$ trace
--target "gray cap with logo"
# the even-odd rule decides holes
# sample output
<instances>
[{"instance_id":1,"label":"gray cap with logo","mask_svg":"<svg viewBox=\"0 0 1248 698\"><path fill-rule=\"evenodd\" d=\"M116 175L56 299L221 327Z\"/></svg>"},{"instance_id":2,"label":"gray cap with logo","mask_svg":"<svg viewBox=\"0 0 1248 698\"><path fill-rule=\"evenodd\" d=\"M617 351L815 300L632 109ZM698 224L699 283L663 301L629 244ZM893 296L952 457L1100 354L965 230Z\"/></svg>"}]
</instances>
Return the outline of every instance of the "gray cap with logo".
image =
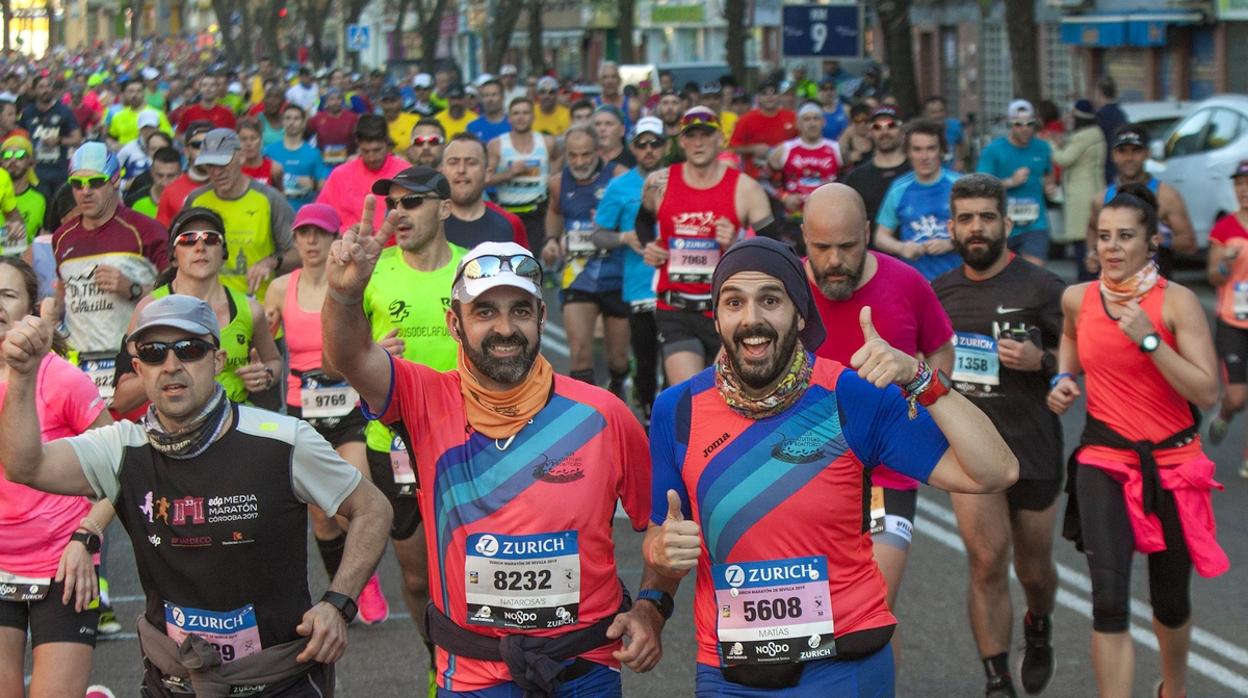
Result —
<instances>
[{"instance_id":1,"label":"gray cap with logo","mask_svg":"<svg viewBox=\"0 0 1248 698\"><path fill-rule=\"evenodd\" d=\"M180 294L172 294L153 301L142 309L138 316L135 329L130 335L130 340L137 341L142 334L149 330L157 328L171 328L185 331L198 336L210 335L219 347L220 341L220 329L216 314L208 303L196 297Z\"/></svg>"}]
</instances>

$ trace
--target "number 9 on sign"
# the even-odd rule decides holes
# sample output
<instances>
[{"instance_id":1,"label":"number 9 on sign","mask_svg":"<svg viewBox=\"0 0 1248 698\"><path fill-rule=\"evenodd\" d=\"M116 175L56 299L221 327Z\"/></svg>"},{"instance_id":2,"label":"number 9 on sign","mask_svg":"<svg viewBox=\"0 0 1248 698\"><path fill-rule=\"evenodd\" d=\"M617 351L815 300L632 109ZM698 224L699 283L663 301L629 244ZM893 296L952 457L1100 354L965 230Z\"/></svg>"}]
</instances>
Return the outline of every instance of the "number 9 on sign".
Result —
<instances>
[{"instance_id":1,"label":"number 9 on sign","mask_svg":"<svg viewBox=\"0 0 1248 698\"><path fill-rule=\"evenodd\" d=\"M817 54L822 52L823 47L827 40L828 36L828 29L826 24L822 23L812 23L810 27L810 35L812 43L812 52Z\"/></svg>"}]
</instances>

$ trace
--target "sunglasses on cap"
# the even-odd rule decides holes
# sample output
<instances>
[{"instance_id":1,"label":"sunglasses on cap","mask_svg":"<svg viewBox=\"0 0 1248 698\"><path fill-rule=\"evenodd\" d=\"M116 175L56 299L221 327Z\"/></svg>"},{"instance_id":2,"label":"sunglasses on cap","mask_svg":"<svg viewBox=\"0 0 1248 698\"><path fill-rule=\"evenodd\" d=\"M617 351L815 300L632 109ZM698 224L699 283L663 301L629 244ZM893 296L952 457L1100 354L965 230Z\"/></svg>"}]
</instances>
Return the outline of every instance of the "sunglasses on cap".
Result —
<instances>
[{"instance_id":1,"label":"sunglasses on cap","mask_svg":"<svg viewBox=\"0 0 1248 698\"><path fill-rule=\"evenodd\" d=\"M435 145L439 145L443 144L444 140L441 135L429 135L425 136L415 136L412 140L412 145L416 146Z\"/></svg>"},{"instance_id":2,"label":"sunglasses on cap","mask_svg":"<svg viewBox=\"0 0 1248 698\"><path fill-rule=\"evenodd\" d=\"M414 210L418 209L426 198L439 198L420 194L410 194L397 199L389 197L385 198L386 209L389 211L401 207L405 210Z\"/></svg>"},{"instance_id":3,"label":"sunglasses on cap","mask_svg":"<svg viewBox=\"0 0 1248 698\"><path fill-rule=\"evenodd\" d=\"M176 246L192 247L201 241L207 246L217 246L222 244L224 240L224 236L219 232L214 230L188 230L180 233L175 237L174 242Z\"/></svg>"},{"instance_id":4,"label":"sunglasses on cap","mask_svg":"<svg viewBox=\"0 0 1248 698\"><path fill-rule=\"evenodd\" d=\"M2 155L4 160L20 159L25 157L27 155L27 151L23 149L16 149L14 150L4 150Z\"/></svg>"},{"instance_id":5,"label":"sunglasses on cap","mask_svg":"<svg viewBox=\"0 0 1248 698\"><path fill-rule=\"evenodd\" d=\"M542 270L540 265L534 257L524 254L506 255L483 255L475 258L468 262L459 273L456 283L461 279L468 281L494 277L506 271L510 271L516 275L529 280L536 285L540 285L542 278Z\"/></svg>"},{"instance_id":6,"label":"sunglasses on cap","mask_svg":"<svg viewBox=\"0 0 1248 698\"><path fill-rule=\"evenodd\" d=\"M877 120L871 124L871 129L875 131L894 130L898 128L898 123L894 120Z\"/></svg>"},{"instance_id":7,"label":"sunglasses on cap","mask_svg":"<svg viewBox=\"0 0 1248 698\"><path fill-rule=\"evenodd\" d=\"M718 122L716 116L709 112L695 112L695 113L683 115L680 121L680 127L683 129L701 125L713 129L718 129Z\"/></svg>"},{"instance_id":8,"label":"sunglasses on cap","mask_svg":"<svg viewBox=\"0 0 1248 698\"><path fill-rule=\"evenodd\" d=\"M199 338L192 338L171 342L152 342L136 345L136 355L141 362L148 365L157 366L164 364L170 350L181 362L196 362L215 352L217 347L211 343Z\"/></svg>"},{"instance_id":9,"label":"sunglasses on cap","mask_svg":"<svg viewBox=\"0 0 1248 698\"><path fill-rule=\"evenodd\" d=\"M102 175L78 176L70 176L67 181L73 189L80 190L89 188L95 190L100 189L112 179L108 175Z\"/></svg>"}]
</instances>

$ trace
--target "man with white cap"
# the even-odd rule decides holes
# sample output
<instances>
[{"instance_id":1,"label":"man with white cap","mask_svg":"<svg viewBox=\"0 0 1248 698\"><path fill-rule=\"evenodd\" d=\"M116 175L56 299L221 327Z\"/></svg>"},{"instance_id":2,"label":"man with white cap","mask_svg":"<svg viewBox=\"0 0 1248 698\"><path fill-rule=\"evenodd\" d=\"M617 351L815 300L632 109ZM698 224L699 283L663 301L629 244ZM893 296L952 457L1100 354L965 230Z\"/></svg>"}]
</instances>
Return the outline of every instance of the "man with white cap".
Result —
<instances>
[{"instance_id":1,"label":"man with white cap","mask_svg":"<svg viewBox=\"0 0 1248 698\"><path fill-rule=\"evenodd\" d=\"M432 103L431 98L433 83L432 77L427 73L422 72L417 74L413 79L413 86L415 94L415 101L409 110L423 116L432 116L437 110L436 106Z\"/></svg>"},{"instance_id":2,"label":"man with white cap","mask_svg":"<svg viewBox=\"0 0 1248 698\"><path fill-rule=\"evenodd\" d=\"M77 209L53 234L52 245L64 293L64 314L70 331L69 342L80 354L79 365L95 379L107 401L111 396L115 354L139 299L151 289L158 273L167 267L170 259L167 233L159 223L124 206L117 188L119 172L118 160L101 141L87 141L76 150L69 164L69 182Z\"/></svg>"},{"instance_id":3,"label":"man with white cap","mask_svg":"<svg viewBox=\"0 0 1248 698\"><path fill-rule=\"evenodd\" d=\"M509 105L513 99L523 96L528 96L527 88L518 82L518 72L517 67L513 64L503 64L499 70L498 77L504 88L504 103Z\"/></svg>"},{"instance_id":4,"label":"man with white cap","mask_svg":"<svg viewBox=\"0 0 1248 698\"><path fill-rule=\"evenodd\" d=\"M798 137L787 140L772 149L768 156L768 165L771 171L779 173L781 180L780 198L788 220L800 222L804 204L813 191L824 184L837 181L842 162L839 146L836 141L823 137L823 130L826 118L821 106L814 102L807 102L799 108L797 116Z\"/></svg>"},{"instance_id":5,"label":"man with white cap","mask_svg":"<svg viewBox=\"0 0 1248 698\"><path fill-rule=\"evenodd\" d=\"M396 214L392 213L374 234L370 215L357 231L349 231L331 249L328 298L322 314L326 356L360 393L369 413L388 423L401 420L410 432L422 434L411 457L420 508L428 524L425 537L431 571L427 626L437 650L439 696L489 690L555 695L620 696L619 664L647 672L661 658L659 635L673 602L649 566L643 573L639 602L633 607L618 575L611 534L612 513L620 500L635 530L646 524L649 469L644 432L626 406L608 392L555 373L539 349L547 312L541 296L542 267L528 251L513 243L482 243L459 263L444 321L458 345L457 369L442 373L391 355L372 340L362 306L364 290Z\"/></svg>"},{"instance_id":6,"label":"man with white cap","mask_svg":"<svg viewBox=\"0 0 1248 698\"><path fill-rule=\"evenodd\" d=\"M0 454L7 478L44 491L110 499L131 541L146 601L137 629L144 660L143 695L161 698L183 695L319 696L333 691L333 665L345 652L348 624L356 613L354 600L380 557L391 513L383 497L306 422L257 408L232 404L213 377L225 363L216 314L206 302L190 296L172 295L148 304L139 315L128 346L151 406L140 422L123 421L73 437L42 444L33 388L37 369L52 343L54 322L44 314L22 318L6 336L2 349L9 367L9 385L0 414ZM350 528L339 569L319 603L312 604L307 581L307 503L349 520Z\"/></svg>"},{"instance_id":7,"label":"man with white cap","mask_svg":"<svg viewBox=\"0 0 1248 698\"><path fill-rule=\"evenodd\" d=\"M164 131L161 127L160 115L155 109L146 109L138 114L136 123L138 128L138 135L120 148L117 152L117 157L122 170L123 188L128 189L131 182L150 168L152 153L148 152L147 142L150 136L158 131Z\"/></svg>"},{"instance_id":8,"label":"man with white cap","mask_svg":"<svg viewBox=\"0 0 1248 698\"><path fill-rule=\"evenodd\" d=\"M551 76L544 76L537 81L536 92L537 103L533 107L533 129L538 132L557 137L562 135L571 125L571 114L568 108L559 102L559 83L557 79ZM508 103L510 107L514 101Z\"/></svg>"},{"instance_id":9,"label":"man with white cap","mask_svg":"<svg viewBox=\"0 0 1248 698\"><path fill-rule=\"evenodd\" d=\"M1014 224L1007 241L1008 248L1036 265L1043 266L1048 256L1049 241L1048 220L1045 190L1052 177L1052 149L1048 142L1035 137L1038 121L1032 104L1024 99L1015 99L1009 105L1007 111L1009 130L1007 134L992 141L981 153L976 171L992 175L1002 180L1007 192L1007 215Z\"/></svg>"},{"instance_id":10,"label":"man with white cap","mask_svg":"<svg viewBox=\"0 0 1248 698\"><path fill-rule=\"evenodd\" d=\"M242 173L241 143L236 131L219 127L205 134L203 146L193 164L205 169L209 175L207 184L194 190L186 197L185 207L200 206L216 211L225 222L226 240L230 255L221 272L221 282L230 288L263 297L269 281L284 269L291 269L298 265L298 254L293 245L292 225L295 212L282 194Z\"/></svg>"},{"instance_id":11,"label":"man with white cap","mask_svg":"<svg viewBox=\"0 0 1248 698\"><path fill-rule=\"evenodd\" d=\"M123 147L137 139L142 132L143 126L140 122L145 115L152 114L156 119L156 127L173 137L173 129L164 113L147 105L144 99L144 89L142 81L137 78L124 81L121 90L122 107L111 114L108 120L107 132L109 139L115 143L115 147Z\"/></svg>"}]
</instances>

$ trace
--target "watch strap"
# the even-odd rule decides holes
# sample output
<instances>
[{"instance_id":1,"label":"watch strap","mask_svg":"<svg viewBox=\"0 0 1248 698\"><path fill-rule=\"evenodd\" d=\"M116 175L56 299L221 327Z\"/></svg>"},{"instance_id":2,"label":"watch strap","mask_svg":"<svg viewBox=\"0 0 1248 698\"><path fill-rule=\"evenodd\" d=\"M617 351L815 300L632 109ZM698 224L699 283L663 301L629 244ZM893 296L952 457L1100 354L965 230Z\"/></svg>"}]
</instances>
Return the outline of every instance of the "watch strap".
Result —
<instances>
[{"instance_id":1,"label":"watch strap","mask_svg":"<svg viewBox=\"0 0 1248 698\"><path fill-rule=\"evenodd\" d=\"M658 589L643 589L638 592L637 601L649 601L657 607L662 617L666 620L670 618L674 611L674 600L672 596L666 592Z\"/></svg>"},{"instance_id":2,"label":"watch strap","mask_svg":"<svg viewBox=\"0 0 1248 698\"><path fill-rule=\"evenodd\" d=\"M320 601L325 602L335 607L343 618L345 622L350 623L354 620L358 612L358 607L354 599L347 595L332 591L326 591Z\"/></svg>"},{"instance_id":3,"label":"watch strap","mask_svg":"<svg viewBox=\"0 0 1248 698\"><path fill-rule=\"evenodd\" d=\"M78 530L71 535L70 540L82 543L86 548L88 552L93 554L99 552L101 545L101 541L99 537L90 531Z\"/></svg>"},{"instance_id":4,"label":"watch strap","mask_svg":"<svg viewBox=\"0 0 1248 698\"><path fill-rule=\"evenodd\" d=\"M918 404L924 407L929 407L942 397L950 392L950 380L943 370L938 370L925 388L915 396Z\"/></svg>"}]
</instances>

